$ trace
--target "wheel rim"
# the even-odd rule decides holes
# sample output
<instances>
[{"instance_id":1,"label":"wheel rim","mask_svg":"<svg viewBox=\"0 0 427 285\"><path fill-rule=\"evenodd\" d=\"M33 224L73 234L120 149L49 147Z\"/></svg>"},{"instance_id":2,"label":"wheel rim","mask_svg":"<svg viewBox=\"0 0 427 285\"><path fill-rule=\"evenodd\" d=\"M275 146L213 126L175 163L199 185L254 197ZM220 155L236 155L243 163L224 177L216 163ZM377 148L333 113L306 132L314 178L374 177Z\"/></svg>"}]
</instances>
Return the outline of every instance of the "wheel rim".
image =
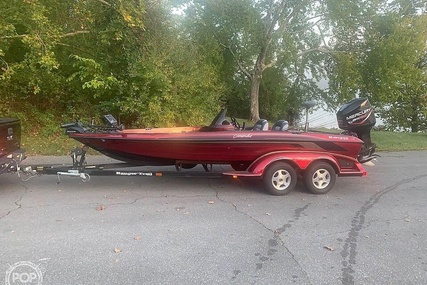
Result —
<instances>
[{"instance_id":1,"label":"wheel rim","mask_svg":"<svg viewBox=\"0 0 427 285\"><path fill-rule=\"evenodd\" d=\"M275 172L272 177L272 181L271 181L274 188L280 191L286 190L289 186L291 183L291 176L289 172L285 170L282 169Z\"/></svg>"},{"instance_id":2,"label":"wheel rim","mask_svg":"<svg viewBox=\"0 0 427 285\"><path fill-rule=\"evenodd\" d=\"M319 169L313 174L312 178L312 182L314 186L318 189L324 189L330 184L331 180L331 176L329 172L325 169Z\"/></svg>"}]
</instances>

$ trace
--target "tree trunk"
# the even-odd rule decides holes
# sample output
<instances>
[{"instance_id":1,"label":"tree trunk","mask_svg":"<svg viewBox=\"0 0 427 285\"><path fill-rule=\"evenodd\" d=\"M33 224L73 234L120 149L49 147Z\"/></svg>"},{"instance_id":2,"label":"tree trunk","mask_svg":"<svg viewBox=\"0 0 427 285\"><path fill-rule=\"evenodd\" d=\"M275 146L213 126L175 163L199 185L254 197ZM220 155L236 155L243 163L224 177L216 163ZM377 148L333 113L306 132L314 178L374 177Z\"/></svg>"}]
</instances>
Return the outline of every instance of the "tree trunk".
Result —
<instances>
[{"instance_id":1,"label":"tree trunk","mask_svg":"<svg viewBox=\"0 0 427 285\"><path fill-rule=\"evenodd\" d=\"M262 75L265 69L275 64L272 62L266 66L265 62L267 54L267 50L269 49L272 39L272 35L275 31L275 27L281 15L282 15L287 2L286 0L282 0L278 7L276 9L272 6L274 1L271 1L271 8L270 12L272 12L269 16L271 20L270 22L266 24L265 37L260 47L260 52L258 55L255 65L253 73L251 77L251 83L250 106L250 121L256 121L260 119L259 112L259 98L260 84L262 79Z\"/></svg>"},{"instance_id":2,"label":"tree trunk","mask_svg":"<svg viewBox=\"0 0 427 285\"><path fill-rule=\"evenodd\" d=\"M259 112L259 92L262 75L260 74L254 74L251 81L250 105L250 120L252 121L256 121L260 119Z\"/></svg>"},{"instance_id":3,"label":"tree trunk","mask_svg":"<svg viewBox=\"0 0 427 285\"><path fill-rule=\"evenodd\" d=\"M416 113L412 115L411 126L411 132L413 133L417 133L419 130L419 123L420 123L418 118L418 114Z\"/></svg>"},{"instance_id":4,"label":"tree trunk","mask_svg":"<svg viewBox=\"0 0 427 285\"><path fill-rule=\"evenodd\" d=\"M257 58L254 69L251 79L250 110L251 114L250 115L250 121L256 121L260 119L259 112L259 97L260 85L262 78L262 74L264 70L264 63L266 55L266 51L269 44L269 40L266 40L265 44L261 49L260 53Z\"/></svg>"}]
</instances>

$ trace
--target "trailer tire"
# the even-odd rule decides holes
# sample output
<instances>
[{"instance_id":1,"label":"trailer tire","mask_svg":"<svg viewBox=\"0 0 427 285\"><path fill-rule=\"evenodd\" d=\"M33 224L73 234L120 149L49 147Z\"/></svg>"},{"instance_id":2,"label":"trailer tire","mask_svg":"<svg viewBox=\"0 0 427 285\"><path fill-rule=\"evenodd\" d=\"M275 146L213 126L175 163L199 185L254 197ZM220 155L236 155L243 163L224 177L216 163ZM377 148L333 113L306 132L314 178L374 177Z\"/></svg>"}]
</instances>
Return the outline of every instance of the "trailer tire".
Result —
<instances>
[{"instance_id":1,"label":"trailer tire","mask_svg":"<svg viewBox=\"0 0 427 285\"><path fill-rule=\"evenodd\" d=\"M326 162L319 161L311 164L306 171L304 175L304 181L305 185L310 192L314 194L325 194L329 192L333 187L336 181L336 172L334 168L330 164Z\"/></svg>"},{"instance_id":2,"label":"trailer tire","mask_svg":"<svg viewBox=\"0 0 427 285\"><path fill-rule=\"evenodd\" d=\"M80 177L81 177L82 182L86 182L90 181L90 175L86 173L81 173Z\"/></svg>"},{"instance_id":3,"label":"trailer tire","mask_svg":"<svg viewBox=\"0 0 427 285\"><path fill-rule=\"evenodd\" d=\"M289 164L285 162L279 161L281 162L275 162L268 166L263 176L263 180L266 190L270 192L270 194L278 196L282 196L287 194L292 191L295 187L297 180L297 174L295 169Z\"/></svg>"}]
</instances>

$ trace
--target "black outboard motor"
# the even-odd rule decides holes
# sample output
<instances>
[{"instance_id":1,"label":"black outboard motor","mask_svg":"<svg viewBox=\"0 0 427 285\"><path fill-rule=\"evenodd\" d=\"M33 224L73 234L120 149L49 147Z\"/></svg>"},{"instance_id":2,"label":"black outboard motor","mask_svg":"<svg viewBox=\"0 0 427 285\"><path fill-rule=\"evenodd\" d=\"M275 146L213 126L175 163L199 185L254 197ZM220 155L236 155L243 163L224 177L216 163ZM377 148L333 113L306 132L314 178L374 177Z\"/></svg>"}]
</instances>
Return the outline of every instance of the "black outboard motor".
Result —
<instances>
[{"instance_id":1,"label":"black outboard motor","mask_svg":"<svg viewBox=\"0 0 427 285\"><path fill-rule=\"evenodd\" d=\"M375 152L376 145L372 143L370 132L372 128L376 123L376 119L374 114L374 110L367 98L355 98L342 106L337 113L337 119L339 128L345 130L347 134L356 136L362 140L363 140L364 144L359 154L358 160L362 163L367 162L378 156Z\"/></svg>"}]
</instances>

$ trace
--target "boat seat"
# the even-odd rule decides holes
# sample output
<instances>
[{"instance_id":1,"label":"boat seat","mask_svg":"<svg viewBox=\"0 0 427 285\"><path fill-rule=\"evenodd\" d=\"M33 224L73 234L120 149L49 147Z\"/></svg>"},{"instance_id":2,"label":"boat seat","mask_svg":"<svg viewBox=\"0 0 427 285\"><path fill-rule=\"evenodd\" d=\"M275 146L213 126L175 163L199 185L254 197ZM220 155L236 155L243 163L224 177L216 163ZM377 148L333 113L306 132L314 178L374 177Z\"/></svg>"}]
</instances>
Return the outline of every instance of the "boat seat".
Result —
<instances>
[{"instance_id":1,"label":"boat seat","mask_svg":"<svg viewBox=\"0 0 427 285\"><path fill-rule=\"evenodd\" d=\"M272 127L272 131L287 131L289 126L288 121L284 120L280 120L276 122Z\"/></svg>"},{"instance_id":2,"label":"boat seat","mask_svg":"<svg viewBox=\"0 0 427 285\"><path fill-rule=\"evenodd\" d=\"M252 130L255 131L267 131L268 129L268 121L264 119L260 119L260 121L259 119L253 127Z\"/></svg>"}]
</instances>

